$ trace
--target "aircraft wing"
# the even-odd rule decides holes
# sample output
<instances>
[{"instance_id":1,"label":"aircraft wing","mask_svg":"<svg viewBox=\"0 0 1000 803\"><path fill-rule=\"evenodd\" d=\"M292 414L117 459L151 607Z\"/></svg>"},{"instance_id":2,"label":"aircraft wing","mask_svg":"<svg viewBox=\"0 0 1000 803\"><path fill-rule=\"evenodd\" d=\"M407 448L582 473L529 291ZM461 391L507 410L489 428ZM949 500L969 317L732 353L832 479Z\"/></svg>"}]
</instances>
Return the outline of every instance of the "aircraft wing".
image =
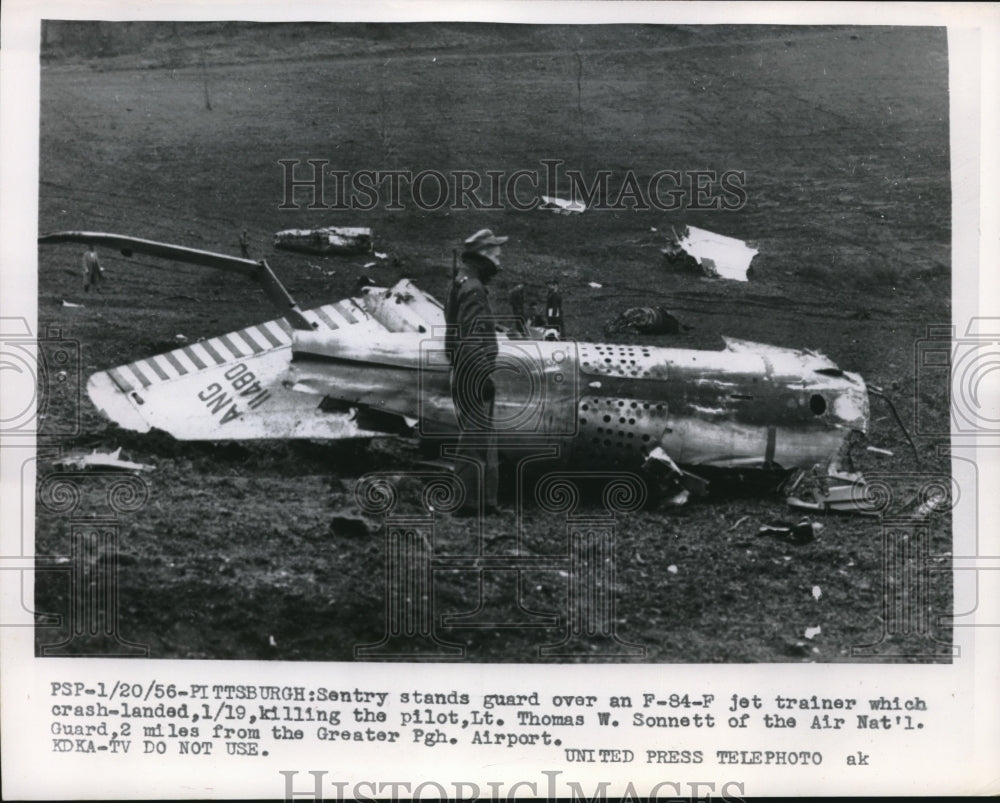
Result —
<instances>
[{"instance_id":1,"label":"aircraft wing","mask_svg":"<svg viewBox=\"0 0 1000 803\"><path fill-rule=\"evenodd\" d=\"M347 388L352 382L368 387L368 395L355 394L351 404L325 405L328 398L341 403L346 398L337 386L334 393L318 393L296 381L290 372L295 331L284 319L275 319L94 374L87 383L88 396L107 417L126 428L143 432L156 427L181 440L211 440L297 438L335 439L383 436L385 431L367 429L357 421L357 407L371 406L379 410L379 393L389 394L393 387L376 381L380 374L348 360L334 372ZM365 288L365 294L302 312L311 329L296 333L319 340L372 344L389 337L411 337L445 322L439 304L405 279L392 288Z\"/></svg>"},{"instance_id":2,"label":"aircraft wing","mask_svg":"<svg viewBox=\"0 0 1000 803\"><path fill-rule=\"evenodd\" d=\"M39 244L92 243L120 250L126 256L138 253L200 265L244 276L258 282L283 316L219 336L190 343L166 353L150 356L91 375L87 384L88 395L99 410L122 427L144 433L156 427L181 440L212 440L298 438L348 438L384 435L384 431L364 428L357 420L357 407L346 406L339 395L298 392L289 376L295 332L340 340L367 342L390 333L429 333L445 323L441 304L405 279L390 288L365 287L360 295L303 312L264 260L257 261L105 232L67 231L40 236Z\"/></svg>"},{"instance_id":3,"label":"aircraft wing","mask_svg":"<svg viewBox=\"0 0 1000 803\"><path fill-rule=\"evenodd\" d=\"M124 428L144 432L156 427L181 440L214 440L288 438L336 438L369 437L379 434L361 429L349 411L327 413L319 410L321 399L294 391L283 382L291 357L292 328L283 318L265 322L97 373L88 378L87 391L93 403L110 419ZM368 332L387 330L351 299L305 311L302 315L321 332L353 327Z\"/></svg>"}]
</instances>

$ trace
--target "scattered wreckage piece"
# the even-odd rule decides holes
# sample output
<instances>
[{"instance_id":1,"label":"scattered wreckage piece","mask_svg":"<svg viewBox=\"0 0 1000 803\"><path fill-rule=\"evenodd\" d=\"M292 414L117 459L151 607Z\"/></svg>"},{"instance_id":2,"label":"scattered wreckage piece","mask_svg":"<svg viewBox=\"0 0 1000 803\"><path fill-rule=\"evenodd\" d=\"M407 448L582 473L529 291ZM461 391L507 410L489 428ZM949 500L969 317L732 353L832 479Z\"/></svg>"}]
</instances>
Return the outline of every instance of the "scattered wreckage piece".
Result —
<instances>
[{"instance_id":1,"label":"scattered wreckage piece","mask_svg":"<svg viewBox=\"0 0 1000 803\"><path fill-rule=\"evenodd\" d=\"M151 471L155 467L150 465L124 460L120 457L122 448L120 447L113 452L99 452L95 449L89 454L76 453L67 455L55 461L54 465L60 465L64 467L83 470L96 467L126 471Z\"/></svg>"},{"instance_id":2,"label":"scattered wreckage piece","mask_svg":"<svg viewBox=\"0 0 1000 803\"><path fill-rule=\"evenodd\" d=\"M635 307L627 309L619 315L605 327L605 332L610 335L623 333L644 334L663 334L674 335L691 328L681 324L679 320L664 308L659 307Z\"/></svg>"},{"instance_id":3,"label":"scattered wreckage piece","mask_svg":"<svg viewBox=\"0 0 1000 803\"><path fill-rule=\"evenodd\" d=\"M782 489L786 492L786 502L793 508L804 510L828 512L849 512L867 515L879 515L880 509L870 495L863 474L833 470L822 471L815 467L811 472L800 468L793 473Z\"/></svg>"},{"instance_id":4,"label":"scattered wreckage piece","mask_svg":"<svg viewBox=\"0 0 1000 803\"><path fill-rule=\"evenodd\" d=\"M810 543L815 537L817 526L806 517L795 523L782 521L766 522L759 527L757 535L774 537L780 540L799 545Z\"/></svg>"},{"instance_id":5,"label":"scattered wreckage piece","mask_svg":"<svg viewBox=\"0 0 1000 803\"><path fill-rule=\"evenodd\" d=\"M577 200L565 200L557 197L545 196L541 196L542 202L538 209L552 211L558 214L563 215L578 214L584 212L587 208L584 202Z\"/></svg>"},{"instance_id":6,"label":"scattered wreckage piece","mask_svg":"<svg viewBox=\"0 0 1000 803\"><path fill-rule=\"evenodd\" d=\"M836 473L850 437L868 432L868 391L861 376L842 370L822 354L726 338L723 350L656 347L647 345L516 339L501 333L498 338L493 424L502 451L549 445L566 461L658 471L674 489L668 496L678 504L705 491L708 471L766 472L821 469L849 482L847 495L835 485L810 501L825 508L857 509L864 496L862 477ZM89 378L87 391L97 408L122 427L143 432L155 427L183 440L378 438L416 430L423 437L455 437L459 430L450 387L451 366L443 343L444 316L441 303L405 279L392 287L360 286L356 296L303 312L263 261L258 262L117 235L66 232L40 238L41 243L88 241L239 273L262 284L283 316L97 373ZM805 504L811 500L797 485L789 492Z\"/></svg>"},{"instance_id":7,"label":"scattered wreckage piece","mask_svg":"<svg viewBox=\"0 0 1000 803\"><path fill-rule=\"evenodd\" d=\"M374 253L372 229L363 227L330 227L312 229L289 229L275 233L273 246L277 248L312 254L329 255L360 255Z\"/></svg>"},{"instance_id":8,"label":"scattered wreckage piece","mask_svg":"<svg viewBox=\"0 0 1000 803\"><path fill-rule=\"evenodd\" d=\"M664 256L664 262L669 268L677 270L698 271L711 278L720 278L746 282L749 278L750 262L759 252L747 245L744 241L691 226L685 226L679 234L674 231L674 236L661 251Z\"/></svg>"}]
</instances>

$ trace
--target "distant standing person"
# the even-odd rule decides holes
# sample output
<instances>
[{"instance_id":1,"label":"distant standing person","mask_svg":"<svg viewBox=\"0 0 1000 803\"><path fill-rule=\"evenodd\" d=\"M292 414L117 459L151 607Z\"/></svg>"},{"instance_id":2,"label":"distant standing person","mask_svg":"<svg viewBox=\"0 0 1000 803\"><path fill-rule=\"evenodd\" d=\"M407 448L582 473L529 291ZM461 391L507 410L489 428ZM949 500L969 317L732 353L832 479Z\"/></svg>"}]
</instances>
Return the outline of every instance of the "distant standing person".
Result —
<instances>
[{"instance_id":1,"label":"distant standing person","mask_svg":"<svg viewBox=\"0 0 1000 803\"><path fill-rule=\"evenodd\" d=\"M249 237L247 228L243 226L239 240L241 252L241 257L246 259L250 258L249 249Z\"/></svg>"},{"instance_id":2,"label":"distant standing person","mask_svg":"<svg viewBox=\"0 0 1000 803\"><path fill-rule=\"evenodd\" d=\"M492 375L498 357L498 343L495 323L486 287L500 268L500 248L509 238L496 235L484 228L465 240L461 257L462 263L453 279L445 310L447 350L451 353L451 390L459 428L459 439L455 472L465 491L463 506L455 514L461 516L497 513L498 483L497 437L494 418L495 386Z\"/></svg>"},{"instance_id":3,"label":"distant standing person","mask_svg":"<svg viewBox=\"0 0 1000 803\"><path fill-rule=\"evenodd\" d=\"M522 334L526 336L528 333L525 315L525 303L524 284L519 282L514 286L509 295L509 301L512 312L515 318L515 329Z\"/></svg>"},{"instance_id":4,"label":"distant standing person","mask_svg":"<svg viewBox=\"0 0 1000 803\"><path fill-rule=\"evenodd\" d=\"M96 246L92 243L88 243L82 258L82 263L84 282L84 291L89 292L91 286L94 286L95 290L100 290L100 286L103 280L104 269L100 264L99 258L96 250Z\"/></svg>"},{"instance_id":5,"label":"distant standing person","mask_svg":"<svg viewBox=\"0 0 1000 803\"><path fill-rule=\"evenodd\" d=\"M559 281L554 279L549 282L549 290L546 303L546 324L548 328L555 329L561 336L564 332L563 327L563 318L562 297L559 288Z\"/></svg>"}]
</instances>

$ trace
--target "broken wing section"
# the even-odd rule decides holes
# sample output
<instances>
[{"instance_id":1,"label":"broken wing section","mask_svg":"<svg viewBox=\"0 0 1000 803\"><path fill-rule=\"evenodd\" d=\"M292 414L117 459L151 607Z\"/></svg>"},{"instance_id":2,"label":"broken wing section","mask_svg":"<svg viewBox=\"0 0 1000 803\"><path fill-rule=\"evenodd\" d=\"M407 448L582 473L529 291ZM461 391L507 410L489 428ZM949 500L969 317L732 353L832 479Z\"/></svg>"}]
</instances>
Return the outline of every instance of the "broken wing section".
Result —
<instances>
[{"instance_id":1,"label":"broken wing section","mask_svg":"<svg viewBox=\"0 0 1000 803\"><path fill-rule=\"evenodd\" d=\"M363 437L375 435L360 428L348 412L326 413L319 409L319 399L294 392L282 382L291 356L292 327L280 318L94 374L88 380L87 391L93 403L107 417L124 428L144 432L156 427L181 440L213 440L295 438L340 438ZM338 302L304 312L306 319L325 331L355 327L370 331L378 325L351 302Z\"/></svg>"},{"instance_id":2,"label":"broken wing section","mask_svg":"<svg viewBox=\"0 0 1000 803\"><path fill-rule=\"evenodd\" d=\"M391 288L371 288L359 298L344 300L303 312L310 330L295 330L283 319L269 321L94 374L88 382L88 395L100 411L124 428L145 432L156 427L182 440L275 439L293 438L334 439L374 437L385 433L362 425L350 405L330 406L325 397L306 387L295 387L288 375L292 355L293 330L322 339L350 331L346 341L370 343L393 332L418 332L444 322L439 303L404 279ZM334 390L339 385L335 376L329 386Z\"/></svg>"}]
</instances>

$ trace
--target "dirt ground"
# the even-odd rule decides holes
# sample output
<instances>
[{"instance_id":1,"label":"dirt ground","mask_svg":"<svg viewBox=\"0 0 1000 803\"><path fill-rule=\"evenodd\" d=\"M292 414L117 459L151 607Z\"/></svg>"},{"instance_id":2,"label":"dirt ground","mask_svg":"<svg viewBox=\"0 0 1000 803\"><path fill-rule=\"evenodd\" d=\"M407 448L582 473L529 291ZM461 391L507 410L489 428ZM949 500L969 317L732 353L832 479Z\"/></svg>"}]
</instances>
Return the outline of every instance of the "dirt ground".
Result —
<instances>
[{"instance_id":1,"label":"dirt ground","mask_svg":"<svg viewBox=\"0 0 1000 803\"><path fill-rule=\"evenodd\" d=\"M360 272L388 285L404 276L443 299L454 246L484 226L509 236L498 298L519 280L540 304L548 277L561 279L569 336L601 341L604 324L629 305L663 304L692 329L682 336L630 338L656 344L721 347L720 334L782 346L816 349L890 393L911 431L917 414L947 431L947 387L919 384L914 349L930 325L950 322L951 239L946 35L943 29L891 28L407 25L353 26L214 24L149 27L104 24L93 41L66 25L44 51L41 86L40 232L74 229L109 231L238 255L240 227L248 226L251 255L265 257L304 308L349 296ZM79 417L81 433L56 441L63 450L123 448L123 456L150 465L147 503L119 519L118 632L159 658L354 660L354 646L379 640L384 630L385 545L381 534L345 525L355 479L367 471L412 468L417 452L410 443L181 443L161 434L136 435L107 424L84 396L78 409L63 394L50 400L47 425L58 433ZM851 647L878 642L886 623L882 533L877 519L821 514L817 539L801 546L756 534L763 521L798 519L779 496L750 489L673 510L651 507L618 520L614 619L620 639L645 648L643 660L659 662L855 662ZM561 217L540 211L494 210L282 210L282 159L325 159L339 169L539 170L543 158L589 174L610 169L612 188L629 169L644 180L659 170L745 170L746 204L737 210L610 210ZM58 246L39 253L39 324L79 342L82 376L173 348L176 336L209 337L275 317L257 287L195 267L101 252L108 280L104 294L83 294L77 247ZM666 231L687 224L747 240L760 250L747 284L670 274L659 263ZM931 639L950 640L937 618L952 611L950 519L931 517L926 598L918 600L930 630L898 632L874 651L915 660L942 660ZM870 444L893 452L891 457L860 450L858 468L895 477L949 472L938 438L915 436L919 465L885 404L873 398ZM447 628L439 633L474 661L588 660L543 657L537 648L560 640L562 626L534 628ZM315 225L371 226L385 260L365 271L365 257L309 257L271 249L274 231ZM566 573L540 568L521 577L524 605L555 613L565 606ZM477 594L473 573L451 570L435 573L435 615L467 612ZM565 522L531 507L524 511L528 548L541 555L565 550ZM36 553L69 555L72 520L38 506ZM39 613L67 612L71 587L66 572L41 572L34 605ZM434 548L453 554L476 544L471 523L440 518ZM503 552L513 543L514 516L491 523L485 549ZM38 647L66 640L66 627L38 626ZM486 577L486 596L512 593L503 573ZM39 477L53 469L52 452L40 456ZM98 501L73 515L100 515Z\"/></svg>"}]
</instances>

